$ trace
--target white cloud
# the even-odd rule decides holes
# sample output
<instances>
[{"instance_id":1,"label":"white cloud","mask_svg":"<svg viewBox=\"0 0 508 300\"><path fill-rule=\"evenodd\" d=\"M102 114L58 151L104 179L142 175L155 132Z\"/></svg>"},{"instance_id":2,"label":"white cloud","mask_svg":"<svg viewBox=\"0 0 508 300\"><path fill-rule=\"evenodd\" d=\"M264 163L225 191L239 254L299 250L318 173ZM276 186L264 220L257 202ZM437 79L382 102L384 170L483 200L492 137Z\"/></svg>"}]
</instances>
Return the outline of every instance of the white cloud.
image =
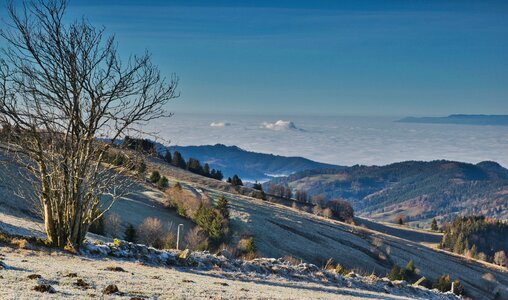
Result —
<instances>
[{"instance_id":1,"label":"white cloud","mask_svg":"<svg viewBox=\"0 0 508 300\"><path fill-rule=\"evenodd\" d=\"M227 122L213 122L209 125L212 127L222 127L231 126L231 123Z\"/></svg>"},{"instance_id":2,"label":"white cloud","mask_svg":"<svg viewBox=\"0 0 508 300\"><path fill-rule=\"evenodd\" d=\"M296 130L298 129L292 121L290 121L278 120L277 122L273 123L263 122L261 126L261 128L273 130Z\"/></svg>"}]
</instances>

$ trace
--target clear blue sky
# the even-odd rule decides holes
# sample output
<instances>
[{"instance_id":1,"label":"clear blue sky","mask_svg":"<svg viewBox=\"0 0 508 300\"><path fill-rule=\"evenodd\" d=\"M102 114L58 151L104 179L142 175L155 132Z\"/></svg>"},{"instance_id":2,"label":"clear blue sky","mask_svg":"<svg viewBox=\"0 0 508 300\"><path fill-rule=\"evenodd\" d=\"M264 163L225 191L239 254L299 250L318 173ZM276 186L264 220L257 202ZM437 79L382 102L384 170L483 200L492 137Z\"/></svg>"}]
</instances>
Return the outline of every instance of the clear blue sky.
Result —
<instances>
[{"instance_id":1,"label":"clear blue sky","mask_svg":"<svg viewBox=\"0 0 508 300\"><path fill-rule=\"evenodd\" d=\"M141 53L147 48L163 72L169 75L174 71L180 78L181 98L168 108L178 112L305 114L370 115L442 115L456 113L508 114L508 1L429 0L377 1L350 0L308 1L141 1L71 0L69 10L72 16L86 15L94 24L105 26L110 33L115 33L122 53Z\"/></svg>"}]
</instances>

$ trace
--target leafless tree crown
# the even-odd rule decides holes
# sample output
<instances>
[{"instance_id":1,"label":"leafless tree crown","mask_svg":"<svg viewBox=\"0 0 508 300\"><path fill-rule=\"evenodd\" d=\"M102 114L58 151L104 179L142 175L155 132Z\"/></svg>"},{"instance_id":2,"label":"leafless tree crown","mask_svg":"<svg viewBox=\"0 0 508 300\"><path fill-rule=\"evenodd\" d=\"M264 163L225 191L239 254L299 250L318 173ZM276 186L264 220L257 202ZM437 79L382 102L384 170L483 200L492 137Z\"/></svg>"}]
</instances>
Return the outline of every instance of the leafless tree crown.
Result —
<instances>
[{"instance_id":1,"label":"leafless tree crown","mask_svg":"<svg viewBox=\"0 0 508 300\"><path fill-rule=\"evenodd\" d=\"M103 157L108 147L107 143L100 142L99 137L120 138L127 131L154 119L170 116L163 106L176 96L177 79L174 75L167 81L152 63L148 54L133 56L123 63L118 53L114 37L105 37L105 29L98 29L84 19L67 24L63 21L68 1L58 0L36 0L16 6L11 2L6 6L10 22L1 28L0 35L8 44L0 53L0 121L3 136L2 147L15 154L38 179L38 192L44 217L49 242L56 245L79 247L90 224L103 194L115 194L115 183L111 171L104 168Z\"/></svg>"}]
</instances>

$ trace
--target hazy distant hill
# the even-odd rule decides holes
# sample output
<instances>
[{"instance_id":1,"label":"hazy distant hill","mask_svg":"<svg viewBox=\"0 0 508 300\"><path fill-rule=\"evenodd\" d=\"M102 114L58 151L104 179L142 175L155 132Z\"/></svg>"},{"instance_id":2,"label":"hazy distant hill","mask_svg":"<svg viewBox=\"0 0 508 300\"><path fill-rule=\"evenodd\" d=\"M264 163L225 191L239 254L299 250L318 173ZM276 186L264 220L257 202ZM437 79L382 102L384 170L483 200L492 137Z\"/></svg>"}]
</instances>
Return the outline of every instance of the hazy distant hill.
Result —
<instances>
[{"instance_id":1,"label":"hazy distant hill","mask_svg":"<svg viewBox=\"0 0 508 300\"><path fill-rule=\"evenodd\" d=\"M410 123L423 123L446 124L454 124L477 125L487 125L508 126L508 115L474 115L454 114L446 117L407 117L397 121L397 122Z\"/></svg>"},{"instance_id":2,"label":"hazy distant hill","mask_svg":"<svg viewBox=\"0 0 508 300\"><path fill-rule=\"evenodd\" d=\"M190 156L197 159L204 163L208 163L213 168L220 169L226 177L237 174L243 179L254 181L255 180L262 181L275 177L284 175L286 176L301 171L309 169L338 168L342 167L317 162L300 157L287 157L276 155L259 153L247 151L235 146L227 146L220 144L214 145L192 146L170 146L171 152L178 150L187 160Z\"/></svg>"},{"instance_id":3,"label":"hazy distant hill","mask_svg":"<svg viewBox=\"0 0 508 300\"><path fill-rule=\"evenodd\" d=\"M494 162L482 162L477 165L450 161L437 161L427 162L409 161L383 166L357 166L349 167L339 171L333 170L320 170L306 171L294 174L286 178L277 178L266 184L274 183L288 185L294 189L306 190L312 195L324 193L330 199L339 197L347 199L352 203L356 213L378 219L391 221L400 216L409 221L426 221L435 216L450 218L457 214L482 214L489 216L508 219L508 170Z\"/></svg>"}]
</instances>

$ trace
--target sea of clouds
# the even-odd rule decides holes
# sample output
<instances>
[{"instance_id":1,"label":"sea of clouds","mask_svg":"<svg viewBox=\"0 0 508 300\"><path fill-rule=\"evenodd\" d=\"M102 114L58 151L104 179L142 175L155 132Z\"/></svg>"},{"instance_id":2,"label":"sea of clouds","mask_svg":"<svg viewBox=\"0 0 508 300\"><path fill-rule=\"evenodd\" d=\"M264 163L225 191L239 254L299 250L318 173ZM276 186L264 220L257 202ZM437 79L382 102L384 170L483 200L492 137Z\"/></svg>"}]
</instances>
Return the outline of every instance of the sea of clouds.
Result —
<instances>
[{"instance_id":1,"label":"sea of clouds","mask_svg":"<svg viewBox=\"0 0 508 300\"><path fill-rule=\"evenodd\" d=\"M289 156L302 156L316 161L342 165L379 165L408 160L427 160L445 159L476 163L485 160L496 161L508 168L508 126L484 126L396 123L397 118L361 117L303 117L226 115L176 114L171 118L150 123L145 129L155 132L173 145L200 145L221 143L227 145L235 145L247 150Z\"/></svg>"}]
</instances>

